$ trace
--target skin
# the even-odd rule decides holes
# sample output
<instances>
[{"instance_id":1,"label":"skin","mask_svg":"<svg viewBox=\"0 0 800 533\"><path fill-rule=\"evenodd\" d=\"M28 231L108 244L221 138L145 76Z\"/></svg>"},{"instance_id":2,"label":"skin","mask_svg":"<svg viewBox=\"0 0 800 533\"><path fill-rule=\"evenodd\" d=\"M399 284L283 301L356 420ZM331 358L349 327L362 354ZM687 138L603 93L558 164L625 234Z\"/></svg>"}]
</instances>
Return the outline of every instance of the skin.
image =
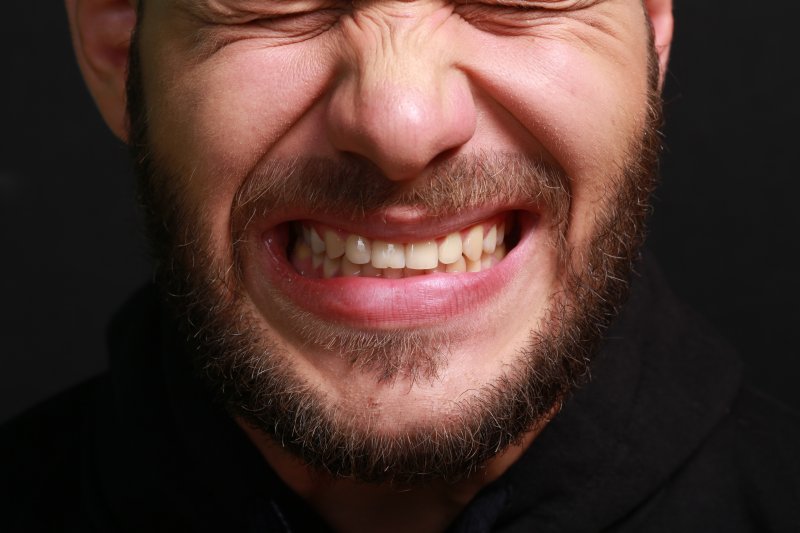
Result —
<instances>
[{"instance_id":1,"label":"skin","mask_svg":"<svg viewBox=\"0 0 800 533\"><path fill-rule=\"evenodd\" d=\"M458 155L476 155L492 151L535 156L560 167L568 176L571 196L567 243L579 251L591 236L596 206L604 201L609 178L625 160L627 149L642 129L647 109L647 16L652 21L663 78L672 28L670 1L611 0L558 0L519 2L521 9L491 3L462 5L438 0L356 2L354 7L323 0L258 1L254 0L152 0L140 34L145 93L150 112L150 135L154 150L173 175L185 177L179 187L190 205L202 206L215 256L230 257L230 206L246 176L262 159L313 156L335 159L345 152L369 160L403 192L421 184L436 164ZM349 413L369 413L377 431L390 432L428 417L448 416L446 406L501 374L539 323L553 294L560 289L566 275L544 225L532 230L541 234L520 267L495 296L438 327L460 340L436 380L416 382L401 378L386 384L318 348L305 347L292 326L282 321L270 298L271 283L255 253L247 254L243 282L247 297L267 334L287 348L296 371ZM310 472L278 446L244 424L245 430L278 474L338 530L365 531L392 524L398 528L435 531L444 529L480 488L498 477L515 461L547 422L543 420L515 446L494 458L481 473L457 485L435 484L402 494L391 488L330 480ZM136 15L131 5L121 0L67 0L78 60L103 116L117 136L126 139L124 89L127 43ZM437 233L439 226L418 212L388 210L379 214L384 226L369 231L413 238ZM247 244L256 251L259 233L287 219L276 215L256 221ZM310 213L292 213L291 218L311 218Z\"/></svg>"}]
</instances>

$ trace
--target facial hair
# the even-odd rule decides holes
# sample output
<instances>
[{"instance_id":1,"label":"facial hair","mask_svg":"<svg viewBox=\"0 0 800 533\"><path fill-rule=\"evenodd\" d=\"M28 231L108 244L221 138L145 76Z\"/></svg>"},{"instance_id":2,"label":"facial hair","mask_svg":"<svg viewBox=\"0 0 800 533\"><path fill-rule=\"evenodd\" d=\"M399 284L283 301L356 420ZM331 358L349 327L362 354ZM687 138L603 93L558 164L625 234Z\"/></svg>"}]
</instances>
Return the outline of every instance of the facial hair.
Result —
<instances>
[{"instance_id":1,"label":"facial hair","mask_svg":"<svg viewBox=\"0 0 800 533\"><path fill-rule=\"evenodd\" d=\"M492 153L456 158L437 166L425 182L408 191L391 182L366 160L350 157L334 160L295 159L266 162L244 179L231 205L231 243L245 243L248 221L283 206L299 206L350 219L390 206L413 206L436 218L484 205L489 200L534 206L546 216L565 276L562 288L551 297L544 319L502 374L456 405L440 420L429 420L390 434L375 427L368 415L336 406L294 370L290 355L262 325L263 319L248 298L242 280L247 248L235 244L224 258L214 251L211 236L203 232L212 225L201 206L187 204L180 190L181 177L172 174L150 145L136 34L131 44L128 96L131 147L160 289L177 321L198 374L227 410L293 453L310 468L335 477L407 487L436 480L456 482L477 472L488 460L518 441L550 412L555 405L588 379L592 356L627 294L627 281L642 241L651 192L656 182L661 106L657 91L657 63L651 49L650 92L647 120L638 138L631 140L623 170L603 179L609 184L587 246L572 248L566 241L571 200L567 178L561 169L524 156ZM340 354L353 368L373 375L377 382L401 378L435 381L446 360L449 338L437 331L359 331L329 324L291 305L275 293L275 304L294 314L293 322L305 325L298 333L312 344Z\"/></svg>"}]
</instances>

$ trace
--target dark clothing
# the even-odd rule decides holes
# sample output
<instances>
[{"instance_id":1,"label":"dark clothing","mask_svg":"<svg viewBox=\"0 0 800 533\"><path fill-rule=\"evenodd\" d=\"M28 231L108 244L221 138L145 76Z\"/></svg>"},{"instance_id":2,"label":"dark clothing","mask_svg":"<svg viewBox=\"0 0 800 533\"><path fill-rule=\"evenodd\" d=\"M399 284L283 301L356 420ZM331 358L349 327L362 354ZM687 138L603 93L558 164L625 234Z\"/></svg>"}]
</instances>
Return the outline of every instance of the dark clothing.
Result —
<instances>
[{"instance_id":1,"label":"dark clothing","mask_svg":"<svg viewBox=\"0 0 800 533\"><path fill-rule=\"evenodd\" d=\"M740 366L732 350L671 296L654 265L644 262L629 301L593 365L593 381L578 391L514 466L496 482L482 490L451 528L454 532L552 532L714 532L771 531L800 532L800 418L778 404L740 385ZM109 333L110 368L107 373L38 407L5 427L0 437L1 531L154 531L275 532L325 530L322 521L272 473L241 431L192 378L171 324L163 322L154 289L140 292L114 320Z\"/></svg>"}]
</instances>

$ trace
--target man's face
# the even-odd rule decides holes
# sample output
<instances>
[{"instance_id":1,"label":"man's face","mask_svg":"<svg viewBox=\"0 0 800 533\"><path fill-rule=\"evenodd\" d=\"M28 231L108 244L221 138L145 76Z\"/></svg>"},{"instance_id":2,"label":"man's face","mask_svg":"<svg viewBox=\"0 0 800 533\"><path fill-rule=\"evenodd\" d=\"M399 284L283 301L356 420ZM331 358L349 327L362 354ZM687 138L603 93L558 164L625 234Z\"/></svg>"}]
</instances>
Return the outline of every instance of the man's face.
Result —
<instances>
[{"instance_id":1,"label":"man's face","mask_svg":"<svg viewBox=\"0 0 800 533\"><path fill-rule=\"evenodd\" d=\"M658 107L648 26L640 0L503 2L282 0L168 0L148 2L140 22L130 84L132 136L164 278L201 356L198 360L235 415L289 447L317 468L374 481L464 475L532 429L586 372L589 355L624 293L626 269L640 239L655 160Z\"/></svg>"}]
</instances>

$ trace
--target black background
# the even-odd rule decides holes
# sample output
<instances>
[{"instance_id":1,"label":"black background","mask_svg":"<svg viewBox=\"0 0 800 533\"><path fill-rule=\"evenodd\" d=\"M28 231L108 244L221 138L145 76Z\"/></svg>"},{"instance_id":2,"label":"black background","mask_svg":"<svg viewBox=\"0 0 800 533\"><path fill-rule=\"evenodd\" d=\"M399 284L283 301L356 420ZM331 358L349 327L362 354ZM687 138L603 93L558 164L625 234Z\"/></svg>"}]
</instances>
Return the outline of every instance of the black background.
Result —
<instances>
[{"instance_id":1,"label":"black background","mask_svg":"<svg viewBox=\"0 0 800 533\"><path fill-rule=\"evenodd\" d=\"M795 383L800 372L800 351L795 340L800 324L798 266L800 247L797 199L800 179L800 63L796 24L799 9L793 1L755 3L738 0L676 0L676 38L666 87L667 151L663 159L663 183L657 194L649 242L677 293L703 314L742 351L748 381L799 409L800 394ZM0 21L0 50L4 50L0 91L0 376L0 421L104 368L104 327L111 313L150 276L145 246L139 228L126 149L108 133L84 88L72 54L64 11L61 2L5 1Z\"/></svg>"}]
</instances>

